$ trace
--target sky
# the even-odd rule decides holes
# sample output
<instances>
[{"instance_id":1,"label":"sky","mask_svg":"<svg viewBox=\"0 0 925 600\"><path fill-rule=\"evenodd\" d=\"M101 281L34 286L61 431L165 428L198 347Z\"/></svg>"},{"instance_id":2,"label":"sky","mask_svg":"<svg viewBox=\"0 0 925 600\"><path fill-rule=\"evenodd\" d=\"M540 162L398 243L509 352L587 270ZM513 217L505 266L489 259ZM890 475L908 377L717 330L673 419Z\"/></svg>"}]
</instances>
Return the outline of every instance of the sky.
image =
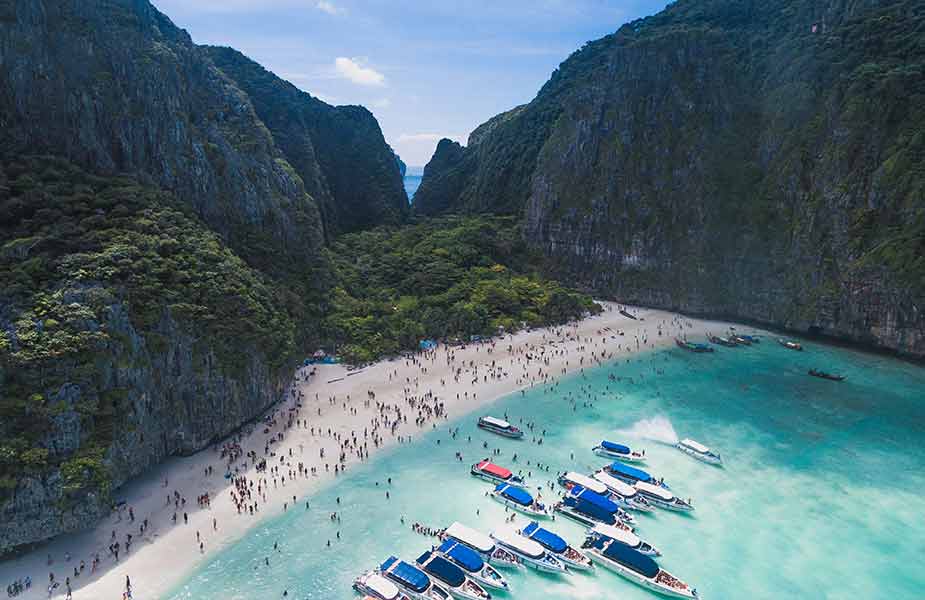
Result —
<instances>
[{"instance_id":1,"label":"sky","mask_svg":"<svg viewBox=\"0 0 925 600\"><path fill-rule=\"evenodd\" d=\"M188 32L196 43L232 46L303 90L331 104L361 104L375 114L387 141L408 165L424 166L440 138L447 137L464 143L470 131L494 115L530 101L560 63L583 44L617 30L624 22L662 10L668 0L425 0L151 0L155 6Z\"/></svg>"}]
</instances>

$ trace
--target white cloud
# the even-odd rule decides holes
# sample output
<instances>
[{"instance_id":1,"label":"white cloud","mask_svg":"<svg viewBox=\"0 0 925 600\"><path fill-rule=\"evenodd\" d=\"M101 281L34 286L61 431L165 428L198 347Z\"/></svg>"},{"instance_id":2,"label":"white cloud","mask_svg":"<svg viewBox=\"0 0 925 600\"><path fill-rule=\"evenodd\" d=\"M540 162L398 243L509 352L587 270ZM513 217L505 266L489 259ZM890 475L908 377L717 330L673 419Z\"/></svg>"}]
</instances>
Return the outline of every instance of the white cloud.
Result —
<instances>
[{"instance_id":1,"label":"white cloud","mask_svg":"<svg viewBox=\"0 0 925 600\"><path fill-rule=\"evenodd\" d=\"M342 13L343 9L337 6L331 2L327 0L319 0L316 5L317 9L330 15L337 15Z\"/></svg>"},{"instance_id":2,"label":"white cloud","mask_svg":"<svg viewBox=\"0 0 925 600\"><path fill-rule=\"evenodd\" d=\"M375 108L387 108L391 106L391 100L388 98L381 98L372 102L371 105Z\"/></svg>"},{"instance_id":3,"label":"white cloud","mask_svg":"<svg viewBox=\"0 0 925 600\"><path fill-rule=\"evenodd\" d=\"M385 76L371 68L362 66L358 60L345 57L337 57L335 60L335 70L339 76L359 85L376 86L385 86Z\"/></svg>"},{"instance_id":4,"label":"white cloud","mask_svg":"<svg viewBox=\"0 0 925 600\"><path fill-rule=\"evenodd\" d=\"M397 142L436 142L444 138L448 138L458 142L463 143L465 136L457 134L424 133L409 134L402 134L398 135Z\"/></svg>"}]
</instances>

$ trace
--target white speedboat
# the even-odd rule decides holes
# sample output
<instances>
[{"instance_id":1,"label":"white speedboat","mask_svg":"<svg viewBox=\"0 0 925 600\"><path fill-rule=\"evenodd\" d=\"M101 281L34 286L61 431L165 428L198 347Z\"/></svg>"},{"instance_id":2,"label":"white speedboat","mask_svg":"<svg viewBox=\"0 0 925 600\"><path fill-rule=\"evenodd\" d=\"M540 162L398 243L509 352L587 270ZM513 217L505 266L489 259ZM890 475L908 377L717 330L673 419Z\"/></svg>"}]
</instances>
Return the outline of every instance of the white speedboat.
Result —
<instances>
[{"instance_id":1,"label":"white speedboat","mask_svg":"<svg viewBox=\"0 0 925 600\"><path fill-rule=\"evenodd\" d=\"M519 557L525 565L543 572L554 573L566 573L567 569L564 563L547 551L538 543L523 537L512 531L503 529L492 533L491 537L501 546L509 550Z\"/></svg>"},{"instance_id":2,"label":"white speedboat","mask_svg":"<svg viewBox=\"0 0 925 600\"><path fill-rule=\"evenodd\" d=\"M592 556L597 563L613 571L627 579L659 594L678 598L693 599L699 598L697 591L684 582L659 567L653 559L615 540L602 537L588 539L583 546Z\"/></svg>"},{"instance_id":3,"label":"white speedboat","mask_svg":"<svg viewBox=\"0 0 925 600\"><path fill-rule=\"evenodd\" d=\"M624 544L637 551L648 556L660 556L660 552L655 547L639 538L635 533L616 527L598 524L588 530L588 537L603 537L611 539Z\"/></svg>"},{"instance_id":4,"label":"white speedboat","mask_svg":"<svg viewBox=\"0 0 925 600\"><path fill-rule=\"evenodd\" d=\"M558 482L567 490L571 490L576 487L580 487L585 489L611 501L617 506L616 515L620 520L631 524L635 523L634 517L621 508L622 498L615 497L604 483L591 477L574 472L567 472L559 477Z\"/></svg>"},{"instance_id":5,"label":"white speedboat","mask_svg":"<svg viewBox=\"0 0 925 600\"><path fill-rule=\"evenodd\" d=\"M682 440L677 443L676 447L683 452L703 462L719 466L723 465L721 455L708 447L694 440L688 438Z\"/></svg>"},{"instance_id":6,"label":"white speedboat","mask_svg":"<svg viewBox=\"0 0 925 600\"><path fill-rule=\"evenodd\" d=\"M611 495L611 499L616 503L626 509L644 512L652 512L653 509L651 505L634 487L619 479L611 475L603 469L593 474L594 479L606 486Z\"/></svg>"},{"instance_id":7,"label":"white speedboat","mask_svg":"<svg viewBox=\"0 0 925 600\"><path fill-rule=\"evenodd\" d=\"M593 568L593 563L586 555L567 543L564 539L551 531L540 526L534 520L518 532L521 536L537 542L561 561L569 568L580 570L589 570Z\"/></svg>"},{"instance_id":8,"label":"white speedboat","mask_svg":"<svg viewBox=\"0 0 925 600\"><path fill-rule=\"evenodd\" d=\"M427 551L417 558L416 562L421 569L435 580L440 582L447 591L460 600L490 600L491 596L481 585L469 578L463 570L448 559L433 551Z\"/></svg>"},{"instance_id":9,"label":"white speedboat","mask_svg":"<svg viewBox=\"0 0 925 600\"><path fill-rule=\"evenodd\" d=\"M626 462L645 462L645 453L633 450L625 445L604 440L599 445L595 446L592 450L596 455L613 460L620 460Z\"/></svg>"},{"instance_id":10,"label":"white speedboat","mask_svg":"<svg viewBox=\"0 0 925 600\"><path fill-rule=\"evenodd\" d=\"M669 486L661 479L655 477L644 470L616 461L603 468L609 474L623 481L632 485L639 481L668 488Z\"/></svg>"},{"instance_id":11,"label":"white speedboat","mask_svg":"<svg viewBox=\"0 0 925 600\"><path fill-rule=\"evenodd\" d=\"M534 499L532 495L524 489L508 484L498 484L490 494L492 498L511 509L533 517L542 517L549 518L550 512L546 505Z\"/></svg>"},{"instance_id":12,"label":"white speedboat","mask_svg":"<svg viewBox=\"0 0 925 600\"><path fill-rule=\"evenodd\" d=\"M453 597L440 585L432 581L428 575L416 566L401 560L394 556L390 556L379 568L379 573L385 578L389 580L414 600L449 600Z\"/></svg>"},{"instance_id":13,"label":"white speedboat","mask_svg":"<svg viewBox=\"0 0 925 600\"><path fill-rule=\"evenodd\" d=\"M470 469L471 475L496 484L500 484L504 483L523 488L527 487L525 480L511 471L493 463L486 459L472 465Z\"/></svg>"},{"instance_id":14,"label":"white speedboat","mask_svg":"<svg viewBox=\"0 0 925 600\"><path fill-rule=\"evenodd\" d=\"M654 506L668 510L679 512L688 512L693 510L693 506L688 502L677 497L669 490L660 486L642 482L636 482L634 486L640 494L641 494Z\"/></svg>"},{"instance_id":15,"label":"white speedboat","mask_svg":"<svg viewBox=\"0 0 925 600\"><path fill-rule=\"evenodd\" d=\"M370 571L359 577L354 581L353 588L359 593L376 600L410 600L408 596L401 591L396 585L375 571Z\"/></svg>"},{"instance_id":16,"label":"white speedboat","mask_svg":"<svg viewBox=\"0 0 925 600\"><path fill-rule=\"evenodd\" d=\"M511 552L496 545L490 537L459 522L453 522L440 536L441 540L453 540L462 544L479 553L483 560L497 566L519 568L522 564L518 557Z\"/></svg>"},{"instance_id":17,"label":"white speedboat","mask_svg":"<svg viewBox=\"0 0 925 600\"><path fill-rule=\"evenodd\" d=\"M460 542L447 538L435 551L443 556L461 568L471 578L486 587L505 591L509 590L509 583L498 571L484 561L480 553Z\"/></svg>"},{"instance_id":18,"label":"white speedboat","mask_svg":"<svg viewBox=\"0 0 925 600\"><path fill-rule=\"evenodd\" d=\"M519 439L524 436L524 432L507 421L499 418L488 416L479 417L477 424L478 427L496 434L513 439Z\"/></svg>"}]
</instances>

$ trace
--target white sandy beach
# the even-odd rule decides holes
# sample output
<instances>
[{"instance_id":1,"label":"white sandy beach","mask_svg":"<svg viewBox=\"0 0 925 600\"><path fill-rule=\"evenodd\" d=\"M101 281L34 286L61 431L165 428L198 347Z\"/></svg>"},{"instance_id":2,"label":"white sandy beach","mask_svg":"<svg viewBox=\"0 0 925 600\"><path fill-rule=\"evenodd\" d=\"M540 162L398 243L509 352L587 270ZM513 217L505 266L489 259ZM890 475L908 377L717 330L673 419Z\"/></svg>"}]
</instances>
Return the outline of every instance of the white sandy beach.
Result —
<instances>
[{"instance_id":1,"label":"white sandy beach","mask_svg":"<svg viewBox=\"0 0 925 600\"><path fill-rule=\"evenodd\" d=\"M703 341L705 332L724 332L730 324L692 319L664 311L628 308L642 320L632 320L620 314L618 305L604 302L605 312L572 325L520 333L487 343L451 348L443 346L426 355L380 362L353 373L339 364L302 368L287 399L276 409L274 425L260 424L238 441L245 455L230 467L253 484L253 497L246 502L259 508L255 515L240 512L233 498L234 484L226 477L227 463L213 447L188 458L172 459L114 494L133 510L135 520L131 523L127 510L113 514L85 532L64 536L20 557L0 563L0 581L4 586L27 575L32 578L32 589L16 597L28 600L48 597L49 572L59 584L52 597L65 598L65 579L69 576L74 598L82 600L120 600L130 576L134 599L158 600L218 550L236 541L260 521L286 510L305 510L304 498L333 478L336 463L349 471L352 464L396 443L399 437L414 439L436 423L461 416L518 389L633 353L671 344L679 332L695 341ZM108 550L114 535L123 547L129 532L133 537L131 551L121 553L118 564ZM278 472L257 472L254 464L265 458ZM200 509L196 497L209 493L212 505ZM187 503L177 509L171 497L176 491ZM98 553L101 562L95 573L90 573L92 557ZM74 578L74 568L86 564L82 575ZM143 535L138 529L145 518L149 524ZM269 438L279 439L268 448L272 455L265 454ZM358 446L346 443L356 434ZM210 476L203 475L208 467L214 468ZM253 451L256 461L246 458ZM318 474L308 475L313 466Z\"/></svg>"}]
</instances>

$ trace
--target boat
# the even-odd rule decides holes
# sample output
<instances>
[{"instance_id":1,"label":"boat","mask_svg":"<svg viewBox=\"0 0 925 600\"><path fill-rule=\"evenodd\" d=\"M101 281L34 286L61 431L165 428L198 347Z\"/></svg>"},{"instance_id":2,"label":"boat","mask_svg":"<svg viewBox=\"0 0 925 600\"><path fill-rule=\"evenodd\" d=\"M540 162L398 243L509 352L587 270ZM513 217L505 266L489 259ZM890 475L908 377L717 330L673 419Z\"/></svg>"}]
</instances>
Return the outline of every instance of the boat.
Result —
<instances>
[{"instance_id":1,"label":"boat","mask_svg":"<svg viewBox=\"0 0 925 600\"><path fill-rule=\"evenodd\" d=\"M808 372L809 375L816 377L834 381L843 381L845 378L845 376L832 374L822 371L815 369L810 369Z\"/></svg>"},{"instance_id":2,"label":"boat","mask_svg":"<svg viewBox=\"0 0 925 600\"><path fill-rule=\"evenodd\" d=\"M688 512L693 510L693 506L689 503L677 497L669 490L664 487L640 481L635 483L634 487L654 506L673 511L680 512Z\"/></svg>"},{"instance_id":3,"label":"boat","mask_svg":"<svg viewBox=\"0 0 925 600\"><path fill-rule=\"evenodd\" d=\"M611 499L616 503L626 509L644 512L652 512L653 509L651 505L634 487L623 481L611 475L603 469L593 474L594 479L604 484L610 492Z\"/></svg>"},{"instance_id":4,"label":"boat","mask_svg":"<svg viewBox=\"0 0 925 600\"><path fill-rule=\"evenodd\" d=\"M502 529L489 535L501 546L509 550L519 557L525 565L543 572L554 573L566 573L567 569L564 563L547 551L538 543L523 537L508 529Z\"/></svg>"},{"instance_id":5,"label":"boat","mask_svg":"<svg viewBox=\"0 0 925 600\"><path fill-rule=\"evenodd\" d=\"M583 546L592 556L596 562L629 580L657 593L668 596L680 598L695 599L699 598L697 591L687 584L658 566L654 559L612 539L598 537L587 539Z\"/></svg>"},{"instance_id":6,"label":"boat","mask_svg":"<svg viewBox=\"0 0 925 600\"><path fill-rule=\"evenodd\" d=\"M502 548L498 547L490 537L459 522L453 522L440 536L441 541L449 539L460 543L479 553L483 560L497 566L516 568L521 566L521 561L512 553Z\"/></svg>"},{"instance_id":7,"label":"boat","mask_svg":"<svg viewBox=\"0 0 925 600\"><path fill-rule=\"evenodd\" d=\"M618 312L622 315L633 320L638 320L638 318L625 310L626 309L622 309Z\"/></svg>"},{"instance_id":8,"label":"boat","mask_svg":"<svg viewBox=\"0 0 925 600\"><path fill-rule=\"evenodd\" d=\"M618 479L630 484L634 484L638 481L669 488L663 481L656 478L646 471L624 464L618 460L603 468L610 474Z\"/></svg>"},{"instance_id":9,"label":"boat","mask_svg":"<svg viewBox=\"0 0 925 600\"><path fill-rule=\"evenodd\" d=\"M562 538L551 531L542 527L534 520L518 532L521 536L537 542L561 561L569 568L580 570L589 570L593 568L593 564L588 556L571 546Z\"/></svg>"},{"instance_id":10,"label":"boat","mask_svg":"<svg viewBox=\"0 0 925 600\"><path fill-rule=\"evenodd\" d=\"M484 416L479 418L477 425L478 427L505 437L516 439L521 439L524 435L523 431L504 420L489 416Z\"/></svg>"},{"instance_id":11,"label":"boat","mask_svg":"<svg viewBox=\"0 0 925 600\"><path fill-rule=\"evenodd\" d=\"M744 336L742 336L735 334L731 334L728 338L732 341L737 345L750 346L752 342Z\"/></svg>"},{"instance_id":12,"label":"boat","mask_svg":"<svg viewBox=\"0 0 925 600\"><path fill-rule=\"evenodd\" d=\"M714 335L709 335L708 339L711 343L728 347L736 347L737 343L728 338Z\"/></svg>"},{"instance_id":13,"label":"boat","mask_svg":"<svg viewBox=\"0 0 925 600\"><path fill-rule=\"evenodd\" d=\"M613 496L605 484L593 478L574 472L567 472L559 477L558 481L566 490L570 490L577 486L579 486L613 502L616 507L616 514L619 519L627 523L634 523L635 519L628 513L620 507L621 502L611 496Z\"/></svg>"},{"instance_id":14,"label":"boat","mask_svg":"<svg viewBox=\"0 0 925 600\"><path fill-rule=\"evenodd\" d=\"M509 590L509 585L506 579L495 569L484 561L481 555L475 550L453 539L445 539L435 551L440 554L463 570L471 578L486 587L501 590Z\"/></svg>"},{"instance_id":15,"label":"boat","mask_svg":"<svg viewBox=\"0 0 925 600\"><path fill-rule=\"evenodd\" d=\"M613 526L598 524L588 530L587 537L605 537L624 544L648 556L660 556L661 554L656 548L649 543L644 541L633 532Z\"/></svg>"},{"instance_id":16,"label":"boat","mask_svg":"<svg viewBox=\"0 0 925 600\"><path fill-rule=\"evenodd\" d=\"M516 511L535 517L549 517L550 513L546 505L534 499L532 495L524 489L508 484L498 484L490 494L495 500Z\"/></svg>"},{"instance_id":17,"label":"boat","mask_svg":"<svg viewBox=\"0 0 925 600\"><path fill-rule=\"evenodd\" d=\"M512 485L523 488L527 487L525 480L521 477L514 474L509 470L491 462L487 458L472 465L470 471L471 475L496 484L506 483Z\"/></svg>"},{"instance_id":18,"label":"boat","mask_svg":"<svg viewBox=\"0 0 925 600\"><path fill-rule=\"evenodd\" d=\"M442 556L432 551L426 551L415 560L421 569L436 580L442 583L444 588L454 596L462 600L490 600L491 595L475 581L467 577L465 572L461 568Z\"/></svg>"},{"instance_id":19,"label":"boat","mask_svg":"<svg viewBox=\"0 0 925 600\"><path fill-rule=\"evenodd\" d=\"M747 341L751 343L760 343L760 337L753 335L751 335L739 334L738 337L742 338Z\"/></svg>"},{"instance_id":20,"label":"boat","mask_svg":"<svg viewBox=\"0 0 925 600\"><path fill-rule=\"evenodd\" d=\"M620 460L624 462L641 462L645 461L645 456L644 452L634 451L625 445L603 440L600 444L592 449L595 454L606 458Z\"/></svg>"},{"instance_id":21,"label":"boat","mask_svg":"<svg viewBox=\"0 0 925 600\"><path fill-rule=\"evenodd\" d=\"M790 340L778 339L778 343L783 346L789 349L798 351L802 351L804 349L800 343Z\"/></svg>"},{"instance_id":22,"label":"boat","mask_svg":"<svg viewBox=\"0 0 925 600\"><path fill-rule=\"evenodd\" d=\"M415 600L450 600L451 596L448 591L438 584L432 581L427 574L415 566L399 559L392 555L380 566L379 573L393 583L410 597Z\"/></svg>"},{"instance_id":23,"label":"boat","mask_svg":"<svg viewBox=\"0 0 925 600\"><path fill-rule=\"evenodd\" d=\"M410 600L408 596L401 591L396 585L375 571L370 571L360 576L353 582L353 587L358 593L365 594L365 598L372 598L375 600Z\"/></svg>"},{"instance_id":24,"label":"boat","mask_svg":"<svg viewBox=\"0 0 925 600\"><path fill-rule=\"evenodd\" d=\"M711 450L710 448L692 439L687 438L677 442L676 447L683 452L703 462L714 465L722 466L722 459L720 454Z\"/></svg>"},{"instance_id":25,"label":"boat","mask_svg":"<svg viewBox=\"0 0 925 600\"><path fill-rule=\"evenodd\" d=\"M698 353L711 353L715 351L713 348L705 344L697 343L693 343L679 338L675 338L675 342L678 347L691 352Z\"/></svg>"},{"instance_id":26,"label":"boat","mask_svg":"<svg viewBox=\"0 0 925 600\"><path fill-rule=\"evenodd\" d=\"M629 528L618 516L619 507L607 497L595 493L585 488L576 485L571 488L559 503L555 505L554 510L575 521L588 527L598 524L614 525L618 526L622 525Z\"/></svg>"}]
</instances>

